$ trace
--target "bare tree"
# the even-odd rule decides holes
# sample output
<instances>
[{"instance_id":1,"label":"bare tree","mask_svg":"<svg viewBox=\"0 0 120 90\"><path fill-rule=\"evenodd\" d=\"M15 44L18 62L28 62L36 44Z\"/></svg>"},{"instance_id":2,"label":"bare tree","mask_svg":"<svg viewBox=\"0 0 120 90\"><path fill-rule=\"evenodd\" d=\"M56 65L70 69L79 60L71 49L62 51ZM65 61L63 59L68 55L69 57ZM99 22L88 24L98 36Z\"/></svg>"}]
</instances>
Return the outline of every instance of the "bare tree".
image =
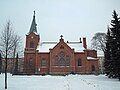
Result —
<instances>
[{"instance_id":1,"label":"bare tree","mask_svg":"<svg viewBox=\"0 0 120 90\"><path fill-rule=\"evenodd\" d=\"M10 21L8 21L5 26L1 33L0 38L0 50L2 54L3 58L5 58L5 89L7 89L7 73L8 61L7 63L8 58L9 56L9 58L13 56L12 53L13 53L16 46L17 40L16 36L17 36L12 29L12 26Z\"/></svg>"},{"instance_id":2,"label":"bare tree","mask_svg":"<svg viewBox=\"0 0 120 90\"><path fill-rule=\"evenodd\" d=\"M96 50L100 50L104 52L105 52L106 42L106 33L101 33L99 32L95 34L92 39L92 48Z\"/></svg>"}]
</instances>

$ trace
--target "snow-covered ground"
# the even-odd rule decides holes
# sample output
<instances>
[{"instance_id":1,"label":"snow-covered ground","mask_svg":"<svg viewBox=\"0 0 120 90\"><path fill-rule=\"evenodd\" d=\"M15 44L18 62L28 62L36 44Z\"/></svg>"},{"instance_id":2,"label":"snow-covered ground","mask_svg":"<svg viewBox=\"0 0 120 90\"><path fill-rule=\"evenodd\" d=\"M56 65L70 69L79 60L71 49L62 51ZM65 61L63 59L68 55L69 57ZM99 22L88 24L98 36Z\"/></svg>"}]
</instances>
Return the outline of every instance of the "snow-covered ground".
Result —
<instances>
[{"instance_id":1,"label":"snow-covered ground","mask_svg":"<svg viewBox=\"0 0 120 90\"><path fill-rule=\"evenodd\" d=\"M76 75L60 76L48 76L50 75L42 76L13 76L9 74L8 75L8 89L6 90L120 90L120 81L117 80L119 79L110 79L103 75L96 76L94 75ZM0 90L4 90L4 74L1 74L0 77Z\"/></svg>"}]
</instances>

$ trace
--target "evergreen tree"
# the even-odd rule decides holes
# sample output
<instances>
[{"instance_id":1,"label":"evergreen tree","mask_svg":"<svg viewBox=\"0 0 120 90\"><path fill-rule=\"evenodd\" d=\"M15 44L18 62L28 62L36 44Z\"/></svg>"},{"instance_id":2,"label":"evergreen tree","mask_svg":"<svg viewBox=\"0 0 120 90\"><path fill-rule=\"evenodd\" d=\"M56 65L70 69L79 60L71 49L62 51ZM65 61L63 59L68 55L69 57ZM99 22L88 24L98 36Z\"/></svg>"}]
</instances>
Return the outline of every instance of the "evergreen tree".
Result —
<instances>
[{"instance_id":1,"label":"evergreen tree","mask_svg":"<svg viewBox=\"0 0 120 90\"><path fill-rule=\"evenodd\" d=\"M2 71L2 57L0 52L0 75Z\"/></svg>"},{"instance_id":2,"label":"evergreen tree","mask_svg":"<svg viewBox=\"0 0 120 90\"><path fill-rule=\"evenodd\" d=\"M18 74L18 54L17 52L16 59L15 65L14 74Z\"/></svg>"},{"instance_id":3,"label":"evergreen tree","mask_svg":"<svg viewBox=\"0 0 120 90\"><path fill-rule=\"evenodd\" d=\"M108 76L109 77L116 78L116 77L120 79L120 19L117 14L115 10L114 9L113 13L112 17L113 15L113 20L111 20L111 27L112 28L108 29L107 38L106 46L105 57L105 71Z\"/></svg>"},{"instance_id":4,"label":"evergreen tree","mask_svg":"<svg viewBox=\"0 0 120 90\"><path fill-rule=\"evenodd\" d=\"M110 63L111 61L111 55L110 57L111 53L111 52L110 48L111 50L110 45L110 39L111 41L110 36L110 31L108 26L108 30L106 40L107 38L106 42L106 46L104 54L105 57L104 62L105 72L107 76L111 74L110 73L111 69L110 71L111 67Z\"/></svg>"},{"instance_id":5,"label":"evergreen tree","mask_svg":"<svg viewBox=\"0 0 120 90\"><path fill-rule=\"evenodd\" d=\"M117 33L116 35L117 39L117 59L115 64L116 66L116 75L119 79L120 81L120 18L118 18L118 22L117 23L119 24L116 25Z\"/></svg>"},{"instance_id":6,"label":"evergreen tree","mask_svg":"<svg viewBox=\"0 0 120 90\"><path fill-rule=\"evenodd\" d=\"M113 20L111 20L111 26L113 27L110 28L111 32L111 37L112 35L111 42L111 57L112 63L111 61L112 67L112 71L111 72L113 76L114 77L118 77L118 69L119 65L118 64L120 60L120 55L119 57L120 53L118 52L119 48L119 44L120 40L119 42L119 37L120 33L119 35L119 29L120 21L117 14L115 10L113 12Z\"/></svg>"}]
</instances>

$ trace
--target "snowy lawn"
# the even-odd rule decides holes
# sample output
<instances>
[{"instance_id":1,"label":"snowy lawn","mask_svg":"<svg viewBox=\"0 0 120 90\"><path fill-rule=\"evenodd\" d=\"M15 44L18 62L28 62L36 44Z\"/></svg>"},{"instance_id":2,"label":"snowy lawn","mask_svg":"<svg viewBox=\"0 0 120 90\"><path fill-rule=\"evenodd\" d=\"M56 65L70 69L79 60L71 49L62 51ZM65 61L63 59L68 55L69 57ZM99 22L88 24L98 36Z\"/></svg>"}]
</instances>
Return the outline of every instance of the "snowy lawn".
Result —
<instances>
[{"instance_id":1,"label":"snowy lawn","mask_svg":"<svg viewBox=\"0 0 120 90\"><path fill-rule=\"evenodd\" d=\"M13 76L9 74L8 75L8 89L6 90L120 90L120 81L117 80L119 79L110 79L103 75L96 76L94 75L76 75L60 76L48 76L50 75L42 76ZM0 90L4 90L4 74L1 74L0 77Z\"/></svg>"}]
</instances>

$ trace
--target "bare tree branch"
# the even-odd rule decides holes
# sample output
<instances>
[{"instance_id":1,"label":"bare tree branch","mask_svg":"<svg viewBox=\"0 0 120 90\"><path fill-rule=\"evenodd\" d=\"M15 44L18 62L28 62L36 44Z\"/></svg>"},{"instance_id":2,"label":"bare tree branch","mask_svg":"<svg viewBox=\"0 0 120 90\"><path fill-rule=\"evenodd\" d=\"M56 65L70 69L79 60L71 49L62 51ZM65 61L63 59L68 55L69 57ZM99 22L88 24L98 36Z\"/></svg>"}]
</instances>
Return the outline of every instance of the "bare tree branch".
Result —
<instances>
[{"instance_id":1,"label":"bare tree branch","mask_svg":"<svg viewBox=\"0 0 120 90\"><path fill-rule=\"evenodd\" d=\"M92 41L92 49L104 51L102 52L106 51L105 50L106 45L105 47L106 43L105 45L106 42L106 34L104 33L99 33L101 32L97 33L93 36Z\"/></svg>"}]
</instances>

